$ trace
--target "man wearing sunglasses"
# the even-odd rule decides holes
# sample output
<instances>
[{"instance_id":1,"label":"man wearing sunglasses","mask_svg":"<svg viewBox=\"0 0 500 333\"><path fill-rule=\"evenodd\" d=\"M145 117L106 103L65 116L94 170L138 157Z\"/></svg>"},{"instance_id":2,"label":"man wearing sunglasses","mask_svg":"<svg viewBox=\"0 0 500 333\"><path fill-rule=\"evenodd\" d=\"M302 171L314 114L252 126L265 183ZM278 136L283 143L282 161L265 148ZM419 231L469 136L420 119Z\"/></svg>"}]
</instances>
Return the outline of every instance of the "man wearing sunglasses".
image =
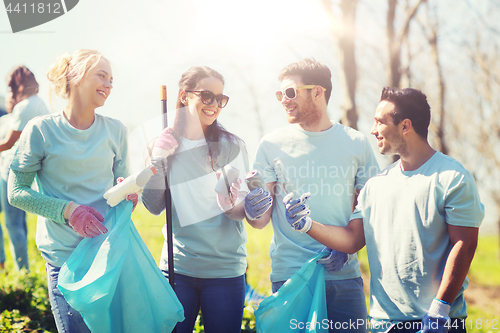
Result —
<instances>
[{"instance_id":1,"label":"man wearing sunglasses","mask_svg":"<svg viewBox=\"0 0 500 333\"><path fill-rule=\"evenodd\" d=\"M262 228L272 220L274 235L270 250L272 262L271 280L274 292L308 260L324 249L323 245L306 234L311 225L311 219L329 225L345 226L350 215L358 192L369 178L378 173L378 166L372 149L366 137L357 131L330 120L327 111L327 105L332 91L331 72L326 66L312 59L305 59L285 67L280 74L281 88L276 94L287 116L289 125L263 137L259 146L254 166L262 175L269 191L253 190L247 195L245 205L248 223L257 228ZM362 279L356 254L349 257L344 253L333 251L330 256L322 261L327 270L325 277L329 329L342 332L367 332L367 313ZM273 162L276 158L280 159L286 171L288 186L281 186L283 176L278 173Z\"/></svg>"}]
</instances>

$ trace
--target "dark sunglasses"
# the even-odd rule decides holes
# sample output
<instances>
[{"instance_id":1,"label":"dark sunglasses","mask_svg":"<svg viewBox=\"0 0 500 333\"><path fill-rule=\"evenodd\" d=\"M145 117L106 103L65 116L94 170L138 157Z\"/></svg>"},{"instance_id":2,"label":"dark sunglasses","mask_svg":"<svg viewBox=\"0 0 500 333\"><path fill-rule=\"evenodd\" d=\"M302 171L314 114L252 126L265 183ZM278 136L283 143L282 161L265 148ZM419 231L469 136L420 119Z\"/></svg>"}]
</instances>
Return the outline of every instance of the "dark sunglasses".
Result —
<instances>
[{"instance_id":1,"label":"dark sunglasses","mask_svg":"<svg viewBox=\"0 0 500 333\"><path fill-rule=\"evenodd\" d=\"M281 102L284 96L291 100L295 99L297 96L297 90L300 89L306 89L310 90L315 88L318 85L305 85L303 86L295 87L291 87L287 88L283 91L277 91L276 94L277 99ZM326 91L326 89L322 87L323 91Z\"/></svg>"},{"instance_id":2,"label":"dark sunglasses","mask_svg":"<svg viewBox=\"0 0 500 333\"><path fill-rule=\"evenodd\" d=\"M198 91L186 90L186 92L190 92L196 94L201 100L203 104L208 105L212 104L214 100L216 100L219 108L223 108L227 105L229 98L228 96L220 94L216 95L210 91L202 90L204 91Z\"/></svg>"}]
</instances>

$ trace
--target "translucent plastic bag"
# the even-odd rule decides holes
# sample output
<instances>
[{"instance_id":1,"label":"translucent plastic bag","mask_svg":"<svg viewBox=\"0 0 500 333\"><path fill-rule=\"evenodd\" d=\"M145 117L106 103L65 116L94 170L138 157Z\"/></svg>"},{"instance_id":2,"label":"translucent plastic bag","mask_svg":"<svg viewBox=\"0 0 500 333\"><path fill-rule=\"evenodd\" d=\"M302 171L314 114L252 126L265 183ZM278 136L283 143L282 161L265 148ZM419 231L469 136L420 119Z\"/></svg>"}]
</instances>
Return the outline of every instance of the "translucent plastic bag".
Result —
<instances>
[{"instance_id":1,"label":"translucent plastic bag","mask_svg":"<svg viewBox=\"0 0 500 333\"><path fill-rule=\"evenodd\" d=\"M282 332L328 332L328 321L326 303L325 280L325 268L322 264L318 264L317 260L327 256L328 252L324 251L317 255L311 259L287 281L281 287L277 292L263 300L255 312L257 332L261 333Z\"/></svg>"},{"instance_id":2,"label":"translucent plastic bag","mask_svg":"<svg viewBox=\"0 0 500 333\"><path fill-rule=\"evenodd\" d=\"M162 274L131 220L132 203L124 201L111 209L107 215L105 224L109 229L108 233L97 237L83 239L60 270L58 286L68 303L81 314L86 324L93 333L152 332L171 332L178 321L184 320L183 308L167 280Z\"/></svg>"}]
</instances>

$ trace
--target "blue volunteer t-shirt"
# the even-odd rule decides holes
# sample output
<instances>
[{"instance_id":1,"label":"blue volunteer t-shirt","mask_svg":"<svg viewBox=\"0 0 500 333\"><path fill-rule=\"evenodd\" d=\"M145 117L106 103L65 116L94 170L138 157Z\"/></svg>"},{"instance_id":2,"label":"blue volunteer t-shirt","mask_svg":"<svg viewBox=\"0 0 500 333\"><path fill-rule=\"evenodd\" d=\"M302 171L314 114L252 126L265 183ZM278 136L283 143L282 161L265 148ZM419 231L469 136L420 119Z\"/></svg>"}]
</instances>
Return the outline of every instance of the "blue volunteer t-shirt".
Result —
<instances>
[{"instance_id":1,"label":"blue volunteer t-shirt","mask_svg":"<svg viewBox=\"0 0 500 333\"><path fill-rule=\"evenodd\" d=\"M91 206L105 216L109 209L103 194L114 185L116 178L129 176L127 156L127 128L119 121L96 113L94 123L86 130L80 130L75 128L70 124L62 113L36 117L29 122L24 129L19 140L19 146L11 165L11 169L22 172L37 172L36 178L39 192L48 196L74 202L81 205ZM69 225L58 223L43 217L39 216L37 222L36 242L44 259L50 264L57 267L61 267L82 239Z\"/></svg>"},{"instance_id":2,"label":"blue volunteer t-shirt","mask_svg":"<svg viewBox=\"0 0 500 333\"><path fill-rule=\"evenodd\" d=\"M238 144L224 140L209 144L212 150L216 149L220 151L219 159L212 165L207 158L208 154L208 146L205 139L195 141L181 138L178 148L171 158L172 163L169 178L173 207L172 219L173 235L174 265L175 273L198 278L230 278L244 275L247 266L246 252L247 233L243 222L230 219L223 213L217 202L215 188L218 181L216 171L228 164L239 170L239 177L241 181L241 192L248 192L245 182L245 174L248 169L248 161L245 148L242 142ZM159 266L161 270L168 270L168 245L165 239ZM239 199L235 204L239 204L243 199ZM148 183L149 189L153 186Z\"/></svg>"},{"instance_id":3,"label":"blue volunteer t-shirt","mask_svg":"<svg viewBox=\"0 0 500 333\"><path fill-rule=\"evenodd\" d=\"M446 225L478 228L484 216L484 208L480 200L473 176L456 160L437 151L429 160L415 171L402 171L400 161L394 163L378 175L369 180L359 195L357 208L350 219L363 218L364 231L371 275L370 289L371 295L370 317L378 321L390 320L395 321L420 320L425 315L439 288L447 258L452 247ZM463 292L469 283L467 278L451 307L450 318L466 318L466 307Z\"/></svg>"},{"instance_id":4,"label":"blue volunteer t-shirt","mask_svg":"<svg viewBox=\"0 0 500 333\"><path fill-rule=\"evenodd\" d=\"M320 132L311 132L303 130L299 125L289 125L263 137L259 146L254 166L262 175L266 184L279 180L274 165L274 159L279 158L285 167L289 181L289 188L293 190L296 198L307 191L312 194L308 202L313 220L328 225L347 226L352 211L355 189L361 189L368 179L379 172L378 164L366 137L357 131L335 122L330 129ZM271 282L286 281L307 261L322 250L324 246L309 236L293 230L287 221L283 201L284 194L282 186L278 186L273 203L272 220L274 233L269 252L272 260ZM361 276L357 255L351 255L343 269L334 273L327 272L326 280L352 279Z\"/></svg>"},{"instance_id":5,"label":"blue volunteer t-shirt","mask_svg":"<svg viewBox=\"0 0 500 333\"><path fill-rule=\"evenodd\" d=\"M18 103L13 109L9 120L9 124L6 130L9 131L18 131L22 132L27 123L32 119L37 116L49 114L49 111L42 100L37 95L33 95ZM18 139L10 149L2 152L1 153L2 160L0 170L0 174L3 179L7 181L11 162L17 149L19 140Z\"/></svg>"}]
</instances>

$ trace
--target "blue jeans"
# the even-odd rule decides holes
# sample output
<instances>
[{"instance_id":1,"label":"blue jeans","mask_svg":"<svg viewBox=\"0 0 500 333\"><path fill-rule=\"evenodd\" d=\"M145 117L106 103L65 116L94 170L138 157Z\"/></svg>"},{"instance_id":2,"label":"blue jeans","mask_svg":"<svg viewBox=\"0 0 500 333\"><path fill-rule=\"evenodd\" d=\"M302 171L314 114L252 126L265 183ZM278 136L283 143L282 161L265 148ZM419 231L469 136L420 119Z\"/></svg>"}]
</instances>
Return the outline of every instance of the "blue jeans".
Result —
<instances>
[{"instance_id":1,"label":"blue jeans","mask_svg":"<svg viewBox=\"0 0 500 333\"><path fill-rule=\"evenodd\" d=\"M3 212L4 212L4 218L11 244L11 251L14 263L14 266L16 270L23 268L29 269L27 245L27 234L26 215L25 211L19 209L9 204L7 194L7 182L0 176L0 200ZM3 240L3 233L0 225L0 262L5 262L5 252Z\"/></svg>"},{"instance_id":2,"label":"blue jeans","mask_svg":"<svg viewBox=\"0 0 500 333\"><path fill-rule=\"evenodd\" d=\"M233 278L215 278L211 279L190 277L185 275L175 274L175 292L184 309L185 321L177 323L177 333L191 333L198 314L201 309L205 333L240 333L243 314L245 295L245 279L244 275ZM168 279L168 272L163 271L163 273Z\"/></svg>"},{"instance_id":3,"label":"blue jeans","mask_svg":"<svg viewBox=\"0 0 500 333\"><path fill-rule=\"evenodd\" d=\"M325 281L327 308L327 313L329 321L329 332L345 332L368 333L368 324L366 302L363 287L363 281L360 276L359 278L340 280L331 280ZM285 281L272 282L272 290L274 294L283 285Z\"/></svg>"},{"instance_id":4,"label":"blue jeans","mask_svg":"<svg viewBox=\"0 0 500 333\"><path fill-rule=\"evenodd\" d=\"M55 267L47 263L46 266L48 290L52 310L56 324L59 333L90 333L90 332L79 312L73 309L66 301L60 290L57 288L58 282L58 278L60 267Z\"/></svg>"}]
</instances>

